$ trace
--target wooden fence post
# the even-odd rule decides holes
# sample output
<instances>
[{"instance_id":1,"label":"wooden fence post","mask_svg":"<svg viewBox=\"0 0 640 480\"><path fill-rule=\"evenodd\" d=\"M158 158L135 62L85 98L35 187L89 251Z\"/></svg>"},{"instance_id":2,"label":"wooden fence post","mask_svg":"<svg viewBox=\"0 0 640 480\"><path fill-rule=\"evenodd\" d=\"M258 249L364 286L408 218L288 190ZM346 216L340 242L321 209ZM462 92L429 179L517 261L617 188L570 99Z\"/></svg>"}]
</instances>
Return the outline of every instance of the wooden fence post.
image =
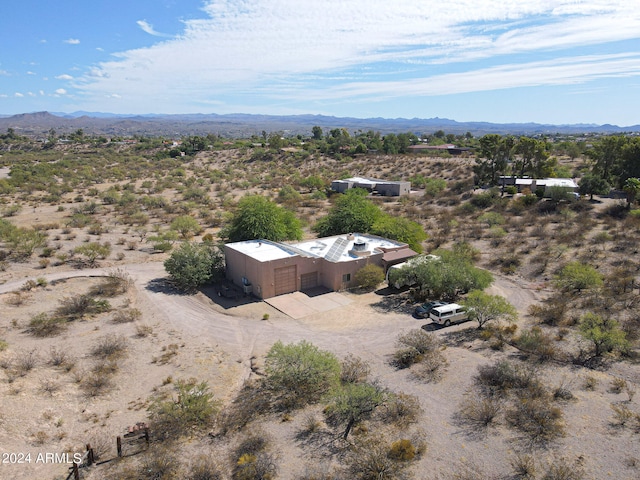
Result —
<instances>
[{"instance_id":1,"label":"wooden fence post","mask_svg":"<svg viewBox=\"0 0 640 480\"><path fill-rule=\"evenodd\" d=\"M118 457L122 457L122 441L120 436L117 436L117 455Z\"/></svg>"},{"instance_id":2,"label":"wooden fence post","mask_svg":"<svg viewBox=\"0 0 640 480\"><path fill-rule=\"evenodd\" d=\"M78 464L74 462L72 465L72 471L74 480L80 480L80 478Z\"/></svg>"}]
</instances>

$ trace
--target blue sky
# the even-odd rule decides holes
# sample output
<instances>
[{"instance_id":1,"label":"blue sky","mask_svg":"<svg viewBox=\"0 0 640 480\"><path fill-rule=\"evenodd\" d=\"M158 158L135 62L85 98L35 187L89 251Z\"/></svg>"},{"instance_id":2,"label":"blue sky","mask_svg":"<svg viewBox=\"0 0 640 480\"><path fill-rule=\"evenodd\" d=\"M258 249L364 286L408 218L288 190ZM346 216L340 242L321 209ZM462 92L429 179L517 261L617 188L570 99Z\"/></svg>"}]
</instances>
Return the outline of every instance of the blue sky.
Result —
<instances>
[{"instance_id":1,"label":"blue sky","mask_svg":"<svg viewBox=\"0 0 640 480\"><path fill-rule=\"evenodd\" d=\"M0 115L39 111L62 112L84 111L140 114L153 113L205 113L318 114L359 117L449 118L462 121L616 124L622 126L640 124L640 11L637 0L337 0L160 0L63 1L25 0L0 6Z\"/></svg>"}]
</instances>

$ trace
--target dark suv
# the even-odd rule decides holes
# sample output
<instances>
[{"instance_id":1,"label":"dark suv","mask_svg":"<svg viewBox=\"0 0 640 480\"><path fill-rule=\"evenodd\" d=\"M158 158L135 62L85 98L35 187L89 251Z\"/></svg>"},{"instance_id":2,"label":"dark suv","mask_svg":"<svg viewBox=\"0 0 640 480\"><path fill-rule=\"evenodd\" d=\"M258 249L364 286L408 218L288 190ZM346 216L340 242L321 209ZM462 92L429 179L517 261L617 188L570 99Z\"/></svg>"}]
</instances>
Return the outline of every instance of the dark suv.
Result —
<instances>
[{"instance_id":1,"label":"dark suv","mask_svg":"<svg viewBox=\"0 0 640 480\"><path fill-rule=\"evenodd\" d=\"M447 305L447 302L437 301L430 301L419 306L414 310L414 315L419 318L427 318L431 310L436 307L440 306Z\"/></svg>"}]
</instances>

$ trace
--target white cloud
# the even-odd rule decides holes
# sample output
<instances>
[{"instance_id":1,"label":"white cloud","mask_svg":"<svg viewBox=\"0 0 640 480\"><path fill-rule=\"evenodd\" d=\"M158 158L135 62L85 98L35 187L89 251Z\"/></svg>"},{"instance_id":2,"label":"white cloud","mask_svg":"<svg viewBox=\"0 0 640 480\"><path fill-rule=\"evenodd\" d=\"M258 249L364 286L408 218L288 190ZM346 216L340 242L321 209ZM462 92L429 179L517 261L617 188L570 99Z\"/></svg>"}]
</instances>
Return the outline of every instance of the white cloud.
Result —
<instances>
[{"instance_id":1,"label":"white cloud","mask_svg":"<svg viewBox=\"0 0 640 480\"><path fill-rule=\"evenodd\" d=\"M64 40L64 43L71 44L71 45L75 45L80 44L80 40L78 39L70 38L66 40Z\"/></svg>"},{"instance_id":2,"label":"white cloud","mask_svg":"<svg viewBox=\"0 0 640 480\"><path fill-rule=\"evenodd\" d=\"M573 47L581 49L640 39L640 12L634 0L520 0L516 2L493 0L451 0L447 2L404 0L326 0L322 2L305 2L303 13L295 0L258 1L208 0L203 8L206 18L185 21L183 34L148 47L117 53L111 61L100 63L74 82L86 97L101 98L115 91L131 102L146 102L146 97L165 105L214 105L230 95L267 98L290 96L300 99L327 97L331 94L359 96L359 91L392 94L390 85L402 92L408 89L430 95L527 85L576 83L606 76L639 74L632 64L639 58L583 58L576 63L569 59ZM535 64L530 56L539 53L550 59L560 56L556 63ZM140 19L138 26L151 35L158 34L148 22ZM503 64L496 67L478 68L478 59L486 65ZM516 55L526 58L526 63L519 65ZM518 72L529 72L530 80ZM418 79L402 80L410 76Z\"/></svg>"},{"instance_id":3,"label":"white cloud","mask_svg":"<svg viewBox=\"0 0 640 480\"><path fill-rule=\"evenodd\" d=\"M61 88L57 89L56 88L55 93L58 95L66 95L67 93L67 91L65 89Z\"/></svg>"},{"instance_id":4,"label":"white cloud","mask_svg":"<svg viewBox=\"0 0 640 480\"><path fill-rule=\"evenodd\" d=\"M24 94L20 93L21 92L16 92L14 95L15 97L20 98L24 97Z\"/></svg>"},{"instance_id":5,"label":"white cloud","mask_svg":"<svg viewBox=\"0 0 640 480\"><path fill-rule=\"evenodd\" d=\"M73 80L73 77L67 74L62 74L57 76L54 78L61 80Z\"/></svg>"},{"instance_id":6,"label":"white cloud","mask_svg":"<svg viewBox=\"0 0 640 480\"><path fill-rule=\"evenodd\" d=\"M8 71L4 70L0 70L0 76L10 76L10 73Z\"/></svg>"},{"instance_id":7,"label":"white cloud","mask_svg":"<svg viewBox=\"0 0 640 480\"><path fill-rule=\"evenodd\" d=\"M36 73L32 71L27 71L26 74L29 75L36 75Z\"/></svg>"},{"instance_id":8,"label":"white cloud","mask_svg":"<svg viewBox=\"0 0 640 480\"><path fill-rule=\"evenodd\" d=\"M154 29L153 25L152 25L148 22L145 20L140 20L136 22L139 27L145 32L151 35L156 36L166 37L167 35L159 32Z\"/></svg>"}]
</instances>

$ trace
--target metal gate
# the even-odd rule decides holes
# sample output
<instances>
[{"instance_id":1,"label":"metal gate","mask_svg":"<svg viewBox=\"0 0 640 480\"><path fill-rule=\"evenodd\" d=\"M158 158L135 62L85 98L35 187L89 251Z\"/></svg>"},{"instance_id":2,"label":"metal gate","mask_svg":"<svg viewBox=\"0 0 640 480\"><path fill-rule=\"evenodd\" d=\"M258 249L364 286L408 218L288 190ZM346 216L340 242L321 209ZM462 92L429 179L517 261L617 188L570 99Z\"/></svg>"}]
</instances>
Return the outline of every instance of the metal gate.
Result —
<instances>
[{"instance_id":1,"label":"metal gate","mask_svg":"<svg viewBox=\"0 0 640 480\"><path fill-rule=\"evenodd\" d=\"M301 275L301 289L302 291L314 288L318 285L318 271Z\"/></svg>"},{"instance_id":2,"label":"metal gate","mask_svg":"<svg viewBox=\"0 0 640 480\"><path fill-rule=\"evenodd\" d=\"M283 267L274 269L274 292L276 296L297 291L297 286L296 277L297 271L296 264L291 266Z\"/></svg>"}]
</instances>

